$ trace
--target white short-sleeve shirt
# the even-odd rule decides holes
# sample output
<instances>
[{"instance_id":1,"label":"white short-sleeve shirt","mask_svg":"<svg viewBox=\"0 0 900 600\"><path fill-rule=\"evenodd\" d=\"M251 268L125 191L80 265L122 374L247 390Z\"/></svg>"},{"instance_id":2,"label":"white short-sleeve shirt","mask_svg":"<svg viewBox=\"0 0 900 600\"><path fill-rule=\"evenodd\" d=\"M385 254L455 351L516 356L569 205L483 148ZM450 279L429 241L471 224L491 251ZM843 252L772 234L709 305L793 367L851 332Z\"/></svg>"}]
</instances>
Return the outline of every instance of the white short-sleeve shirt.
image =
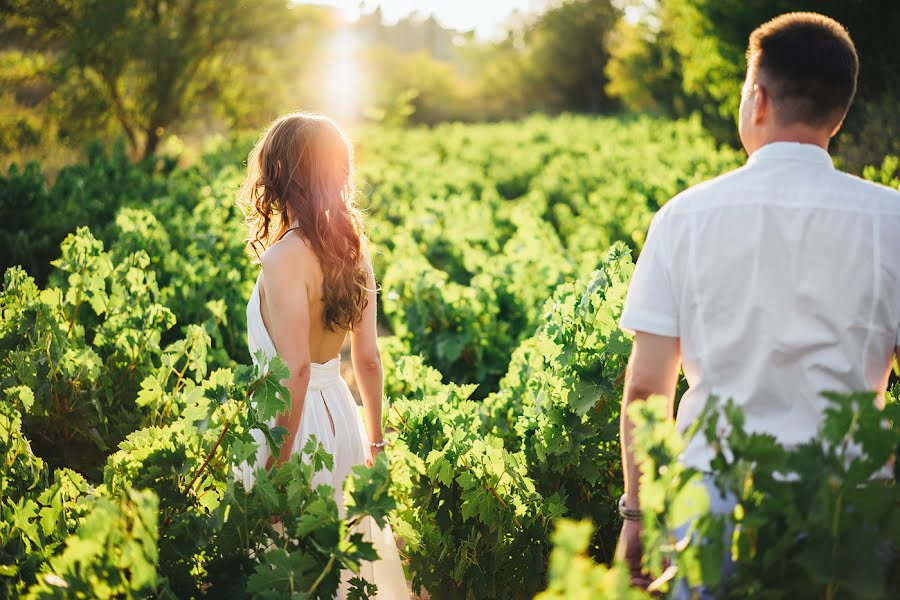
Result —
<instances>
[{"instance_id":1,"label":"white short-sleeve shirt","mask_svg":"<svg viewBox=\"0 0 900 600\"><path fill-rule=\"evenodd\" d=\"M655 217L632 278L620 325L624 329L680 338L684 374L690 386L678 409L678 429L685 430L696 418L710 395L733 400L744 409L747 430L770 433L789 447L815 436L827 405L819 393L875 390L883 396L895 347L900 346L900 192L835 170L828 152L814 145L780 142L766 145L754 153L743 167L683 192L663 207ZM698 435L682 457L687 465L706 469L713 452Z\"/></svg>"}]
</instances>

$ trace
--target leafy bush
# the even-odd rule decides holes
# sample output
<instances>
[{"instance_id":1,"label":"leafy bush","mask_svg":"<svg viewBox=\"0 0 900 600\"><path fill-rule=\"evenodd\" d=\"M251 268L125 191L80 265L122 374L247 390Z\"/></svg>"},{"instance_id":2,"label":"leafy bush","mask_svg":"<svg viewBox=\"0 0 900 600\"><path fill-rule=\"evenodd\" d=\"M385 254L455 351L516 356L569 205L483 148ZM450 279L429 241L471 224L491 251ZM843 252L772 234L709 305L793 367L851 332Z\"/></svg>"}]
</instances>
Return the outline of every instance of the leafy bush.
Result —
<instances>
[{"instance_id":1,"label":"leafy bush","mask_svg":"<svg viewBox=\"0 0 900 600\"><path fill-rule=\"evenodd\" d=\"M79 227L90 227L99 235L112 221L121 205L154 197L164 189L166 179L171 173L173 165L166 161L134 165L121 144L114 146L108 156L101 145L95 144L88 147L86 164L69 166L60 170L53 184L49 185L38 163L30 163L21 168L13 164L5 176L0 176L0 245L4 250L0 263L0 272L12 266L20 265L42 285L50 272L50 264L64 238Z\"/></svg>"},{"instance_id":2,"label":"leafy bush","mask_svg":"<svg viewBox=\"0 0 900 600\"><path fill-rule=\"evenodd\" d=\"M93 502L90 511L81 521L75 533L67 538L63 552L51 559L47 569L29 590L26 597L32 599L83 597L106 599L148 594L156 587L157 527L156 496L152 491L136 492L130 489L127 494L115 500L100 498Z\"/></svg>"},{"instance_id":3,"label":"leafy bush","mask_svg":"<svg viewBox=\"0 0 900 600\"><path fill-rule=\"evenodd\" d=\"M141 416L134 403L143 377L159 361L161 335L175 323L173 314L158 302L159 293L153 272L145 270L150 260L142 250L115 264L87 229L68 237L61 246L62 256L54 262L59 286L39 291L33 279L17 266L7 271L0 301L0 348L4 349L0 365L0 380L4 388L26 386L33 399L24 419L24 426L42 456L54 466L70 466L88 472L101 462L105 452L141 423Z\"/></svg>"},{"instance_id":4,"label":"leafy bush","mask_svg":"<svg viewBox=\"0 0 900 600\"><path fill-rule=\"evenodd\" d=\"M416 369L401 365L414 381L431 382L414 388L410 396L393 401L389 421L396 430L392 455L393 484L398 497L396 532L405 540L404 552L409 559L414 589L423 586L433 594L448 598L503 598L524 597L540 588L545 559L547 518L562 510L560 505L552 506L541 498L527 474L523 453L509 453L498 438L480 435L479 403L468 399L473 386L444 385L420 362Z\"/></svg>"},{"instance_id":5,"label":"leafy bush","mask_svg":"<svg viewBox=\"0 0 900 600\"><path fill-rule=\"evenodd\" d=\"M642 468L641 488L647 566L658 575L669 560L691 584L721 585L729 598L791 596L800 597L895 598L900 590L893 573L897 566L900 534L900 498L894 478L885 473L889 459L900 447L900 429L896 428L900 407L893 401L883 411L876 408L874 392L848 395L825 394L830 403L817 438L793 448L782 447L770 434L746 432L742 412L732 403L711 399L694 429L718 450L712 464L717 489L734 496L738 504L732 513L717 517L704 511L705 492L695 484L699 475L676 462L683 441L666 418L664 398L637 404L633 414ZM735 573L723 582L718 581L724 553L723 534L727 526L734 529L729 541ZM681 540L674 532L696 510L700 515L691 531ZM667 569L668 577L677 570Z\"/></svg>"},{"instance_id":6,"label":"leafy bush","mask_svg":"<svg viewBox=\"0 0 900 600\"><path fill-rule=\"evenodd\" d=\"M397 531L403 537L415 583L444 598L521 598L533 594L543 586L551 524L559 515L592 516L601 526L594 539L592 554L610 558L620 522L612 499L621 494L621 462L617 437L622 375L631 344L616 327L632 265L627 247L617 244L591 278L560 286L543 308L544 325L516 351L500 390L480 403L470 400L474 387L441 383L441 377L421 356L400 358L391 370L395 380L403 381L403 396L393 399L387 421L397 431L393 454L394 486L398 496Z\"/></svg>"},{"instance_id":7,"label":"leafy bush","mask_svg":"<svg viewBox=\"0 0 900 600\"><path fill-rule=\"evenodd\" d=\"M441 372L446 381L477 383L476 399L497 391L513 350L540 325L541 308L556 286L597 268L611 244L619 240L639 249L653 213L680 190L739 164L739 154L717 147L704 135L698 121L673 122L647 118L620 120L565 116L555 119L537 116L523 122L465 126L442 125L434 130L377 130L359 145L359 182L369 201L369 230L375 252L375 266L382 282L385 323L409 348Z\"/></svg>"},{"instance_id":8,"label":"leafy bush","mask_svg":"<svg viewBox=\"0 0 900 600\"><path fill-rule=\"evenodd\" d=\"M553 550L550 557L548 570L549 580L547 589L535 596L535 600L563 600L575 598L602 598L624 600L648 600L651 596L631 586L630 578L627 568L617 565L610 569L594 561L587 552L593 529L593 525L588 521L573 521L566 519L560 519L552 538Z\"/></svg>"},{"instance_id":9,"label":"leafy bush","mask_svg":"<svg viewBox=\"0 0 900 600\"><path fill-rule=\"evenodd\" d=\"M285 376L285 365L276 361L269 369L240 368L234 373L219 370L184 393L182 414L161 427L153 426L133 432L106 463L103 484L93 484L66 468L55 471L51 485L44 463L31 455L27 440L16 427L18 412L26 409L29 394L19 389L15 401L2 404L0 423L11 441L5 443L2 484L4 495L0 533L0 573L6 594L33 597L67 597L70 592L105 598L153 593L165 597L244 595L255 597L283 597L300 588L311 598L331 598L337 589L341 567L358 571L359 561L378 558L356 528L363 519L373 518L380 526L395 503L388 493L388 463L381 457L373 468L357 467L347 484L348 508L346 519L340 518L331 487L313 484L315 472L331 466L331 457L311 438L302 454L269 472L257 471L255 485L248 491L231 476L232 467L256 453L250 429L262 429L277 450L283 430L269 430L264 421L283 409L288 392L276 382ZM374 590L359 579L353 585L364 598Z\"/></svg>"},{"instance_id":10,"label":"leafy bush","mask_svg":"<svg viewBox=\"0 0 900 600\"><path fill-rule=\"evenodd\" d=\"M620 244L613 247L598 271L574 284L562 284L544 306L542 324L535 336L524 342L514 355L499 393L485 402L485 410L502 417L497 421L487 417L485 427L506 432L506 442L512 449L524 451L529 474L545 498L558 497L567 509L567 514L577 518L591 518L599 528L591 551L605 560L611 559L620 522L613 500L622 494L621 455L618 439L619 415L626 362L631 349L631 341L617 326L633 266L627 246Z\"/></svg>"}]
</instances>

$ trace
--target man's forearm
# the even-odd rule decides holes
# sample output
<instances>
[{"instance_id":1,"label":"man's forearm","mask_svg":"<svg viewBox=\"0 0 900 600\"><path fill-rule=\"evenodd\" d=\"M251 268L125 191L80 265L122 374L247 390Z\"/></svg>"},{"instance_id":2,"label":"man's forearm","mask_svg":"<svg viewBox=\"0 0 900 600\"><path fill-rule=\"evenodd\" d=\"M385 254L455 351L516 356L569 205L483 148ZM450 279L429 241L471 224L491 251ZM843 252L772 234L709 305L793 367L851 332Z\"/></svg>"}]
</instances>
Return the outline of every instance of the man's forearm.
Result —
<instances>
[{"instance_id":1,"label":"man's forearm","mask_svg":"<svg viewBox=\"0 0 900 600\"><path fill-rule=\"evenodd\" d=\"M652 395L665 394L667 390L649 391L640 391L627 385L623 397L620 424L620 436L622 451L624 486L627 508L637 510L639 506L640 465L634 454L634 425L628 415L629 407L644 400Z\"/></svg>"},{"instance_id":2,"label":"man's forearm","mask_svg":"<svg viewBox=\"0 0 900 600\"><path fill-rule=\"evenodd\" d=\"M634 427L628 416L628 409L637 402L641 402L652 395L662 395L669 399L669 418L671 415L680 367L680 348L678 339L674 338L643 333L638 333L635 337L633 348L626 371L620 422L620 441L622 449L623 471L626 508L634 510L639 509L640 466L634 455Z\"/></svg>"}]
</instances>

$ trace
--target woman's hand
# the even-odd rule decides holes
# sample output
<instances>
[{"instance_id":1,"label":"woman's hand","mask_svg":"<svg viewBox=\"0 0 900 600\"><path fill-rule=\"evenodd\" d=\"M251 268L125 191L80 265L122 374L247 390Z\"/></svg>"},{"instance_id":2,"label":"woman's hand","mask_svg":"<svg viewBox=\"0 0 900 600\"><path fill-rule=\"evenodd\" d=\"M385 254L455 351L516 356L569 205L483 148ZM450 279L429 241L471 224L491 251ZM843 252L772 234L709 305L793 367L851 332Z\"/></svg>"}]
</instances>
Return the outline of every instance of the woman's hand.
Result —
<instances>
[{"instance_id":1,"label":"woman's hand","mask_svg":"<svg viewBox=\"0 0 900 600\"><path fill-rule=\"evenodd\" d=\"M377 446L370 444L370 453L366 460L366 465L369 467L373 466L375 458L384 451L384 446L382 445ZM376 443L381 443L384 441L379 439Z\"/></svg>"},{"instance_id":2,"label":"woman's hand","mask_svg":"<svg viewBox=\"0 0 900 600\"><path fill-rule=\"evenodd\" d=\"M292 447L293 441L292 439L287 442L283 443L281 450L277 456L270 453L269 457L266 462L265 469L268 472L277 463L278 467L290 459L291 454L288 449ZM293 436L289 436L287 437L293 438Z\"/></svg>"}]
</instances>

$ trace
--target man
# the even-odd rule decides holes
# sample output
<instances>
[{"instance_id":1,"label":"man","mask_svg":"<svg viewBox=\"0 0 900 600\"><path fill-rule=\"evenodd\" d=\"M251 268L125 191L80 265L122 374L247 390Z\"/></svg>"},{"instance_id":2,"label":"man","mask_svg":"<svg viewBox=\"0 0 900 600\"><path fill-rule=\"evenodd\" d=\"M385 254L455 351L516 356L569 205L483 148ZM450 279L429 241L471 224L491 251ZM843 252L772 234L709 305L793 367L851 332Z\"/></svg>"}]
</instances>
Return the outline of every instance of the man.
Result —
<instances>
[{"instance_id":1,"label":"man","mask_svg":"<svg viewBox=\"0 0 900 600\"><path fill-rule=\"evenodd\" d=\"M623 399L622 437L625 489L621 504L623 514L634 518L640 511L639 468L634 459L631 425L625 416L628 405L659 393L673 400L679 371L682 366L690 387L679 405L677 424L682 431L694 421L710 395L733 400L744 410L748 430L770 433L788 447L814 437L824 416L823 390L842 392L876 390L882 403L893 357L900 349L900 192L836 171L827 150L830 139L838 132L855 93L858 61L850 35L836 21L814 13L790 13L766 23L752 33L747 54L748 67L741 97L739 133L749 159L744 167L683 192L657 213L633 276L620 326L635 334ZM618 551L626 557L636 582L641 578L640 520L625 520ZM686 465L707 471L713 452L698 435L681 456ZM734 506L714 492L711 477L704 478L714 511L727 512Z\"/></svg>"}]
</instances>

